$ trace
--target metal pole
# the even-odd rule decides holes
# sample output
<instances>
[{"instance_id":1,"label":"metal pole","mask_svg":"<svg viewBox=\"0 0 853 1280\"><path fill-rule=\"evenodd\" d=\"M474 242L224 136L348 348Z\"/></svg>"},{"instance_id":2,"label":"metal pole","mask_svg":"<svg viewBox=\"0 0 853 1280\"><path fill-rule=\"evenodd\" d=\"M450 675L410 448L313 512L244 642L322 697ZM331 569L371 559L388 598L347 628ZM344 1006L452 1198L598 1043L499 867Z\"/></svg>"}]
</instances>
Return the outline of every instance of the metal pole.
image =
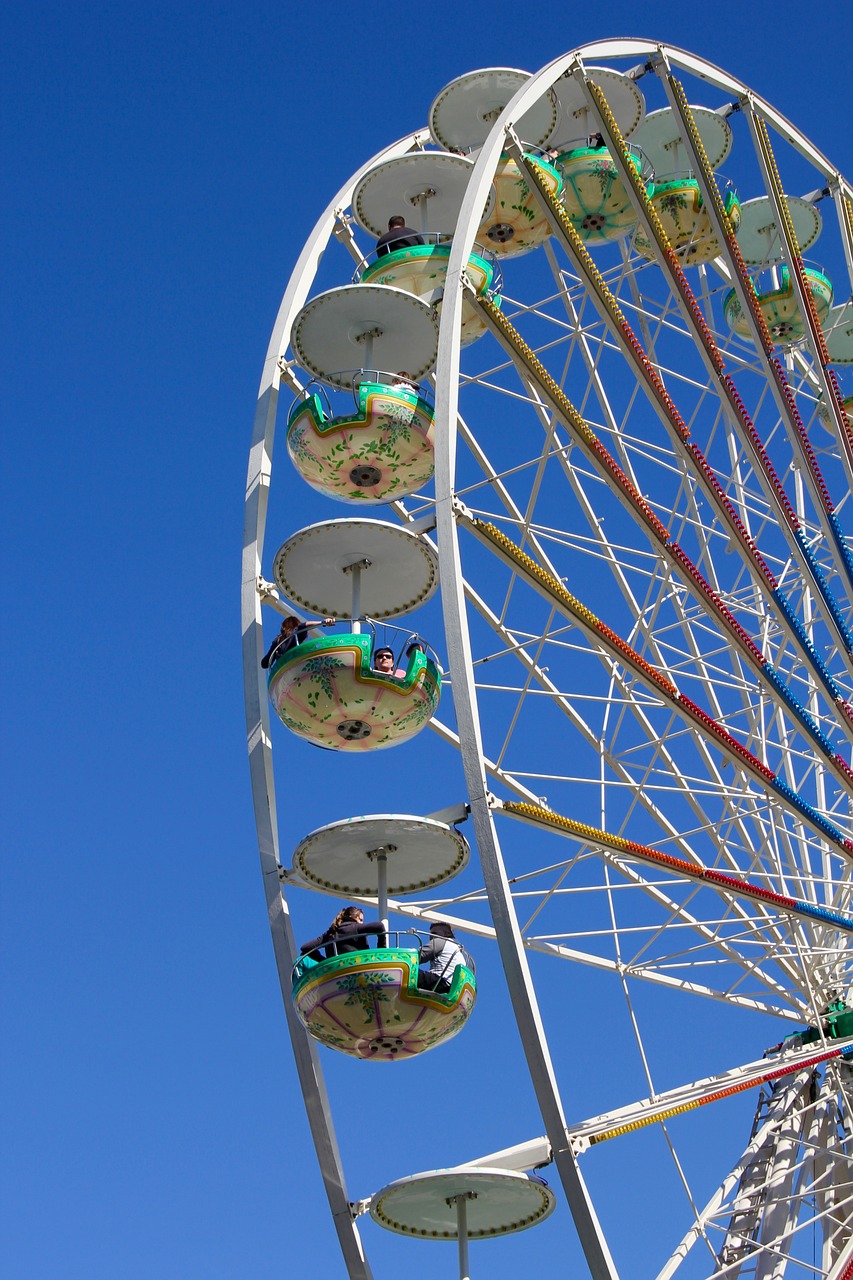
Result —
<instances>
[{"instance_id":1,"label":"metal pole","mask_svg":"<svg viewBox=\"0 0 853 1280\"><path fill-rule=\"evenodd\" d=\"M386 934L388 933L388 899L387 876L387 851L383 848L377 855L378 900L379 912L379 917Z\"/></svg>"},{"instance_id":2,"label":"metal pole","mask_svg":"<svg viewBox=\"0 0 853 1280\"><path fill-rule=\"evenodd\" d=\"M352 625L352 630L354 634L360 634L360 623L358 620L361 614L361 573L362 567L361 563L357 563L351 566L352 586L352 603L351 607Z\"/></svg>"},{"instance_id":3,"label":"metal pole","mask_svg":"<svg viewBox=\"0 0 853 1280\"><path fill-rule=\"evenodd\" d=\"M434 189L429 188L414 197L413 203L418 206L420 214L420 230L424 235L429 232L428 206L430 197L434 196L436 193Z\"/></svg>"},{"instance_id":4,"label":"metal pole","mask_svg":"<svg viewBox=\"0 0 853 1280\"><path fill-rule=\"evenodd\" d=\"M459 1280L470 1280L468 1252L467 1195L464 1193L455 1197L457 1213L457 1226L459 1269Z\"/></svg>"}]
</instances>

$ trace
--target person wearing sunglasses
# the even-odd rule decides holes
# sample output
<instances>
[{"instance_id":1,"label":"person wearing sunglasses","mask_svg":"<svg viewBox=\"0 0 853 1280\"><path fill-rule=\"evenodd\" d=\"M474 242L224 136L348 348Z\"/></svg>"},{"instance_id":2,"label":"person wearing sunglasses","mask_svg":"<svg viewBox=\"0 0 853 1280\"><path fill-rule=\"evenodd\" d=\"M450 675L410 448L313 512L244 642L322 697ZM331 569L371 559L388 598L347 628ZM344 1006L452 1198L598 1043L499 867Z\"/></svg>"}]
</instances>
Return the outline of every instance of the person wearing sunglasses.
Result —
<instances>
[{"instance_id":1,"label":"person wearing sunglasses","mask_svg":"<svg viewBox=\"0 0 853 1280\"><path fill-rule=\"evenodd\" d=\"M404 669L395 667L395 659L393 651L390 647L382 646L374 651L372 662L372 668L374 672L380 675L393 676L397 678L404 677L406 673Z\"/></svg>"}]
</instances>

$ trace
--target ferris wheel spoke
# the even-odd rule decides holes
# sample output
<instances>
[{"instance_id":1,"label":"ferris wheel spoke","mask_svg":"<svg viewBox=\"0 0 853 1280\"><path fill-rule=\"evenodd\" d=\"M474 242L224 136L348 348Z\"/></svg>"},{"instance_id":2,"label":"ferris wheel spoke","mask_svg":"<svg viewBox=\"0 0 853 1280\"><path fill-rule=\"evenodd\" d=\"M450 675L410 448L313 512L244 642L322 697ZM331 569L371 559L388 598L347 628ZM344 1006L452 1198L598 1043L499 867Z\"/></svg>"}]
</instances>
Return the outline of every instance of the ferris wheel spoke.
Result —
<instances>
[{"instance_id":1,"label":"ferris wheel spoke","mask_svg":"<svg viewBox=\"0 0 853 1280\"><path fill-rule=\"evenodd\" d=\"M853 1053L853 1041L848 1039L829 1045L808 1045L790 1048L772 1060L765 1057L735 1066L698 1081L688 1082L597 1116L567 1125L567 1132L576 1152L580 1154L605 1141L621 1138L642 1128L685 1113L695 1107L721 1101L738 1093L773 1082L782 1081L787 1088L793 1083L791 1078L820 1064L844 1060Z\"/></svg>"},{"instance_id":2,"label":"ferris wheel spoke","mask_svg":"<svg viewBox=\"0 0 853 1280\"><path fill-rule=\"evenodd\" d=\"M657 242L659 264L670 279L685 320L694 335L700 353L708 352L708 375L722 374L719 352L689 286L684 271L673 254L649 198L629 158L625 143L600 88L580 72L597 122L612 145L616 161L635 200L635 207L653 243ZM746 307L756 324L753 334L768 355L769 383L805 471L817 512L832 545L838 550L838 569L850 584L853 561L835 520L825 484L779 361L769 358L771 342L756 304ZM708 208L721 244L734 249L733 269L745 282L745 272L718 189L681 83L661 64L657 67L672 109L684 127L682 141L702 179ZM786 241L800 306L823 358L818 367L829 362L807 285L771 149L766 126L748 101L745 108L760 156L764 155L764 177L778 212L778 224ZM730 380L724 377L721 382L730 393L733 421L748 424ZM836 413L842 413L824 378L824 392ZM778 487L769 471L770 488L765 488L769 498Z\"/></svg>"},{"instance_id":3,"label":"ferris wheel spoke","mask_svg":"<svg viewBox=\"0 0 853 1280\"><path fill-rule=\"evenodd\" d=\"M517 633L511 633L470 585L466 583L466 595L481 615L498 635L505 646L503 653L513 653L530 673L534 674L540 687L596 751L601 748L601 738L579 714L577 700L573 700L564 695L530 655ZM614 770L624 786L630 787L634 803L641 802L660 823L667 838L680 844L680 837L676 828L667 821L665 815L647 790L644 779L637 776L637 772L621 762L615 753L605 752L607 766ZM683 794L690 804L696 803L692 780L682 778L675 759L664 750L663 737L657 737L649 726L646 739L658 741L658 750L668 777L681 786ZM695 815L701 819L703 827L707 826L704 813L697 806ZM722 856L727 856L722 842L718 848ZM735 870L737 864L732 858L729 865ZM640 714L638 704L633 707L635 715ZM644 772L647 779L651 769L650 764ZM689 857L689 847L684 844L684 852Z\"/></svg>"},{"instance_id":4,"label":"ferris wheel spoke","mask_svg":"<svg viewBox=\"0 0 853 1280\"><path fill-rule=\"evenodd\" d=\"M715 908L726 910L720 926L731 931L742 929L786 970L786 980L802 986L802 960L793 942L793 937L807 936L811 955L821 956L821 937L829 931L853 932L853 917L772 890L764 876L759 882L751 882L695 863L608 833L534 805L506 801L500 806L501 812L562 836L600 854L625 877L658 896L667 912L704 931L704 938L729 946L724 933L711 933L711 927L684 910L695 894L688 890L688 902L677 902L645 879L643 869L630 864L629 858L636 858L677 878L710 887L720 896ZM730 955L749 968L751 961L735 949ZM798 962L790 964L785 955Z\"/></svg>"},{"instance_id":5,"label":"ferris wheel spoke","mask_svg":"<svg viewBox=\"0 0 853 1280\"><path fill-rule=\"evenodd\" d=\"M652 404L677 447L698 461L697 479L704 484L708 464L695 444L688 445L685 426L648 357L639 344L612 294L601 277L565 214L542 184L535 166L528 160L521 160L534 191L551 217L554 231L593 294L600 299L601 316L609 323L611 333L628 359L636 368L639 383L646 389ZM783 490L730 377L717 368L720 386L725 393L733 424L742 429L740 437L762 486L763 494L773 510L783 532L797 523L793 507ZM805 538L800 534L789 539L789 549L801 572L822 603L826 623L846 657L848 674L853 668L853 640ZM720 366L720 357L712 338L702 322L693 332L694 348L702 352L710 344L709 360L712 366ZM506 335L511 329L506 318L497 314L486 299L479 297L478 302L497 326L497 333ZM718 508L721 490L716 478L708 475L714 482L706 492ZM722 513L730 522L733 513L723 506ZM742 537L743 531L735 520L734 531ZM683 287L698 310L684 279Z\"/></svg>"},{"instance_id":6,"label":"ferris wheel spoke","mask_svg":"<svg viewBox=\"0 0 853 1280\"><path fill-rule=\"evenodd\" d=\"M599 736L577 714L577 705L560 696L558 689L537 666L537 662L528 655L526 646L518 643L518 639L504 627L484 602L471 589L469 584L467 588L468 595L482 615L499 635L507 653L514 652L527 668L528 674L535 673L540 686L574 723L576 728L581 731L591 746L598 747ZM659 807L649 802L644 781L635 771L625 767L620 770L623 782L631 786L635 803L642 797L650 811L659 816ZM663 740L671 738L671 732L657 734L649 725L646 735L649 741L661 739L658 748L668 777L673 782L682 776L674 757L663 753ZM764 827L754 844L741 829L741 844L753 851L747 867L741 866L741 870L750 870L753 864L762 866L757 852L766 842L766 831ZM733 870L738 870L738 861L730 855L726 843L720 842L717 852ZM695 780L683 779L681 784L684 795L695 804ZM674 827L663 827L669 839L677 838L678 834ZM634 698L633 710L635 717L641 714L639 704ZM607 763L613 768L617 767L616 756L610 755ZM705 814L698 808L697 813L705 826ZM693 855L685 844L684 850L688 857ZM774 866L772 874L778 879L778 872ZM736 814L730 820L740 822ZM719 819L714 825L719 831ZM721 778L716 781L721 786Z\"/></svg>"},{"instance_id":7,"label":"ferris wheel spoke","mask_svg":"<svg viewBox=\"0 0 853 1280\"><path fill-rule=\"evenodd\" d=\"M637 615L641 608L631 589L626 575L617 555L617 550L603 534L601 523L574 469L568 465L568 446L562 445L554 446L548 434L542 458L554 457L559 459L561 468L570 484L590 529L590 535L607 564L629 607ZM525 514L516 504L505 486L495 487L513 526L519 530L523 546L528 540L534 549L537 563L556 577L556 567L544 548L544 541L562 541L563 535L556 539L556 531L538 526L532 517L534 512L529 508ZM481 448L471 449L486 475L494 475ZM533 406L547 433L552 429L547 423L548 414L543 405ZM456 497L470 498L469 490L459 492ZM466 431L462 437L468 446L470 437Z\"/></svg>"},{"instance_id":8,"label":"ferris wheel spoke","mask_svg":"<svg viewBox=\"0 0 853 1280\"><path fill-rule=\"evenodd\" d=\"M509 771L503 769L491 759L484 757L484 767L487 773L496 781L500 781L518 796L528 800L533 800L537 799L534 793ZM446 742L458 749L460 745L460 737L454 730L440 721L436 716L430 720L430 729Z\"/></svg>"},{"instance_id":9,"label":"ferris wheel spoke","mask_svg":"<svg viewBox=\"0 0 853 1280\"><path fill-rule=\"evenodd\" d=\"M704 608L722 619L730 637L754 658L759 656L755 645L735 620L700 572L652 513L648 503L637 494L635 488L621 473L612 459L606 467L620 499L627 509L633 510L638 523L653 535L653 546L670 557L678 569L685 584ZM774 599L782 608L783 620L790 635L804 651L819 680L831 697L833 708L844 712L845 729L849 737L849 724L853 715L841 696L838 686L816 655L814 648L784 596L774 587ZM588 427L538 363L539 371L533 379L539 393L543 394L551 410L572 423L578 441L593 460L607 461L607 455ZM514 338L510 346L519 355L525 350L520 338ZM490 318L502 326L502 333L506 333L506 321L493 311ZM525 370L525 378L529 380L530 372ZM761 657L762 664L766 666L766 658ZM525 357L528 366L532 357Z\"/></svg>"},{"instance_id":10,"label":"ferris wheel spoke","mask_svg":"<svg viewBox=\"0 0 853 1280\"><path fill-rule=\"evenodd\" d=\"M574 935L532 934L529 926L536 917L535 910L522 931L527 949L559 959L607 970L612 969L642 980L704 996L739 1007L770 1011L801 1024L808 1013L806 1007L791 997L790 990L761 972L759 964L746 962L741 954L726 948L725 941L651 884L635 879L636 887L654 898L656 904L664 907L673 922L700 936L700 943L645 960L639 954L628 962L614 955L571 947L567 942L587 940L588 933L579 932ZM394 902L394 909L419 919L433 919L436 911L456 928L480 938L493 937L489 929L460 913L465 907L482 903L485 891L481 890L462 899L443 898L439 901L411 904ZM709 968L718 963L721 955L742 974L746 972L765 989L765 995L739 993L736 988L737 978L725 989L694 981L687 983L679 971L699 960L695 972L701 971L703 959ZM533 901L546 905L555 895L562 896L573 891L559 888L560 878L571 868L570 864L556 864L548 870L559 882L552 890L540 891L526 887L544 873L540 870L512 877L510 883L514 900L521 906ZM617 931L618 938L631 942L632 932ZM762 947L776 964L777 958L762 941ZM661 925L655 925L655 934L659 936ZM776 967L785 967L781 958ZM624 875L623 867L613 864Z\"/></svg>"},{"instance_id":11,"label":"ferris wheel spoke","mask_svg":"<svg viewBox=\"0 0 853 1280\"><path fill-rule=\"evenodd\" d=\"M748 773L763 786L769 786L785 804L818 833L829 840L842 854L849 855L853 850L853 843L833 824L823 817L794 790L679 690L671 680L662 676L583 605L558 581L543 573L536 564L496 528L481 521L466 522L511 569L581 631L591 643L594 651L606 655L605 662L625 665L633 681L638 680L666 704L672 706L708 743L712 742L732 762ZM457 511L458 519L465 517Z\"/></svg>"}]
</instances>

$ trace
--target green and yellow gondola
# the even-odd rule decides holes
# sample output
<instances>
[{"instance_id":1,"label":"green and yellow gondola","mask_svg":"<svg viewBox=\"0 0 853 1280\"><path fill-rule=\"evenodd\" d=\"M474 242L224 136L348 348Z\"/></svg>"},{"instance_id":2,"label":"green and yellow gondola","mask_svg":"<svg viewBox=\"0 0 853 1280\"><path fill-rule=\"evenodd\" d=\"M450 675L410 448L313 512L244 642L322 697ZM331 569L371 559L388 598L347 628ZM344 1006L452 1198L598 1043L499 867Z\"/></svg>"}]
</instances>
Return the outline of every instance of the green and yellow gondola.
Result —
<instances>
[{"instance_id":1,"label":"green and yellow gondola","mask_svg":"<svg viewBox=\"0 0 853 1280\"><path fill-rule=\"evenodd\" d=\"M495 201L492 211L478 229L478 238L487 242L490 249L500 258L519 256L541 246L551 234L550 222L534 197L527 179L514 159L502 154L493 179ZM563 179L554 164L533 153L525 153L525 158L535 164L545 185L553 197L559 198L563 188Z\"/></svg>"},{"instance_id":2,"label":"green and yellow gondola","mask_svg":"<svg viewBox=\"0 0 853 1280\"><path fill-rule=\"evenodd\" d=\"M637 226L637 217L623 178L611 154L606 148L585 146L566 149L556 156L553 163L563 179L563 205L577 232L587 244L595 244L619 240L628 235ZM630 153L630 160L639 175L642 171L642 158L634 148Z\"/></svg>"},{"instance_id":3,"label":"green and yellow gondola","mask_svg":"<svg viewBox=\"0 0 853 1280\"><path fill-rule=\"evenodd\" d=\"M268 678L269 697L282 723L295 734L321 747L344 751L368 751L391 747L407 741L423 729L437 709L441 690L441 673L436 663L419 647L412 648L405 671L398 675L381 675L370 667L372 639L369 634L346 633L312 639L291 649L271 665Z\"/></svg>"},{"instance_id":4,"label":"green and yellow gondola","mask_svg":"<svg viewBox=\"0 0 853 1280\"><path fill-rule=\"evenodd\" d=\"M758 304L772 338L780 345L790 345L803 339L807 331L807 324L800 307L788 266L781 265L761 274L755 285ZM805 272L806 283L813 301L818 319L822 323L826 319L832 303L833 287L827 276L817 269L806 267ZM740 336L749 337L750 330L735 289L730 289L724 297L723 306L725 318L730 328Z\"/></svg>"},{"instance_id":5,"label":"green and yellow gondola","mask_svg":"<svg viewBox=\"0 0 853 1280\"><path fill-rule=\"evenodd\" d=\"M721 244L714 232L696 179L690 176L681 176L665 181L651 181L647 187L647 193L671 246L686 265L695 265L710 262L721 254ZM730 187L723 193L723 202L732 229L735 233L740 225L740 201L736 192ZM644 229L640 225L634 238L634 247L641 256L654 259L654 249Z\"/></svg>"},{"instance_id":6,"label":"green and yellow gondola","mask_svg":"<svg viewBox=\"0 0 853 1280\"><path fill-rule=\"evenodd\" d=\"M287 446L292 463L307 484L325 496L363 505L383 503L410 495L428 483L434 472L433 428L434 406L414 388L365 379L355 390L355 413L331 416L317 391L296 402L288 413Z\"/></svg>"},{"instance_id":7,"label":"green and yellow gondola","mask_svg":"<svg viewBox=\"0 0 853 1280\"><path fill-rule=\"evenodd\" d=\"M309 1034L328 1047L357 1058L375 1061L396 1061L425 1052L458 1034L473 1010L476 999L476 981L473 971L464 964L456 967L447 993L418 989L418 951L402 948L375 948L321 960L304 957L294 968L293 1002L296 1013Z\"/></svg>"}]
</instances>

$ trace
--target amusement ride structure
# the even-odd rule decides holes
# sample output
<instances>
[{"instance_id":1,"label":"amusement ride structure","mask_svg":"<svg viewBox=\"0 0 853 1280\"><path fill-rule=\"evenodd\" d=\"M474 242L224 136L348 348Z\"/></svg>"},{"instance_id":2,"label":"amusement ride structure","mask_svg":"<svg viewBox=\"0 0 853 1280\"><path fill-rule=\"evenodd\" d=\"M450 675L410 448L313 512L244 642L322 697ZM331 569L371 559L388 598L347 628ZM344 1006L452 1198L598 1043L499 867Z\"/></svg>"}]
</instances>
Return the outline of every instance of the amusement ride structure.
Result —
<instances>
[{"instance_id":1,"label":"amusement ride structure","mask_svg":"<svg viewBox=\"0 0 853 1280\"><path fill-rule=\"evenodd\" d=\"M562 1220L593 1277L853 1277L853 993L848 952L853 931L853 499L853 190L828 158L750 88L696 56L646 40L612 40L569 52L535 74L500 67L470 72L437 92L425 127L369 159L332 198L299 257L281 304L264 365L248 471L243 572L243 646L249 754L261 863L274 948L302 1092L348 1277L367 1280L378 1226L408 1238L412 1266L425 1265L417 1240L456 1241L459 1276L490 1274L475 1242ZM396 1125L384 1183L350 1192L324 1072L333 1069L374 1116L424 1053L489 1073L498 1047L480 1032L476 964L504 994L535 1104L536 1128L517 1141L511 1102L488 1118L492 1155L451 1150L452 1167L421 1169ZM291 919L312 892L360 905L383 926L376 943L338 954L334 940L303 955ZM415 771L428 743L456 782L442 804L396 812L393 754ZM417 960L435 921L449 924L462 947L447 980L425 989ZM613 1212L645 1214L655 1250L643 1254L613 1227ZM288 614L313 624L261 665L275 623ZM322 825L304 820L300 799L320 776L328 806ZM293 527L294 491L311 487L313 522ZM393 649L393 670L376 669L379 645ZM395 214L407 225L376 253Z\"/></svg>"}]
</instances>

